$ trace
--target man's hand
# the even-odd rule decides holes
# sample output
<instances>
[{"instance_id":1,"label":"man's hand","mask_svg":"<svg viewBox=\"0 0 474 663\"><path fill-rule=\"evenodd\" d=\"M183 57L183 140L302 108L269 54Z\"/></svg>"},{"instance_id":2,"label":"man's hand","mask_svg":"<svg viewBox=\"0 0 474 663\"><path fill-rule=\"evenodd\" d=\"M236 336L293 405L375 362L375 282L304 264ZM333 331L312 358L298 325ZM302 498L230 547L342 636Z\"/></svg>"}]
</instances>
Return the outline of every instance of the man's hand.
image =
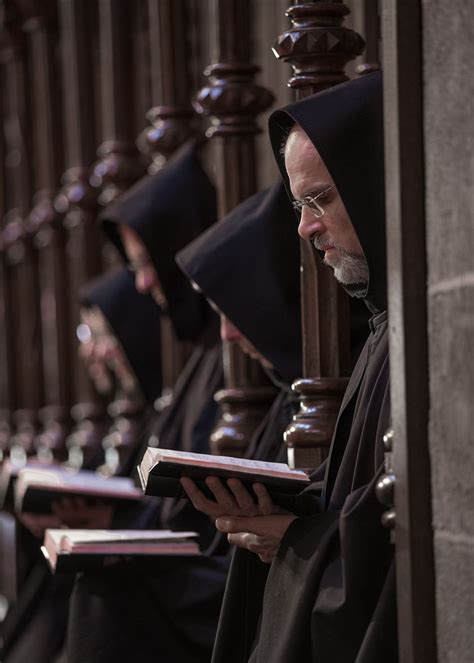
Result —
<instances>
[{"instance_id":1,"label":"man's hand","mask_svg":"<svg viewBox=\"0 0 474 663\"><path fill-rule=\"evenodd\" d=\"M228 539L231 544L244 548L258 555L261 561L265 563L271 563L276 554L282 539L289 526L297 516L291 514L265 515L250 517L229 517L225 516L217 518L216 527L220 531L228 534Z\"/></svg>"},{"instance_id":2,"label":"man's hand","mask_svg":"<svg viewBox=\"0 0 474 663\"><path fill-rule=\"evenodd\" d=\"M244 517L265 516L282 512L281 508L274 504L268 492L263 484L257 483L253 484L253 490L257 499L257 503L239 479L228 479L226 483L215 477L207 477L205 483L213 494L216 501L207 498L197 486L193 480L184 477L179 481L196 509L206 514L214 520L223 515Z\"/></svg>"},{"instance_id":3,"label":"man's hand","mask_svg":"<svg viewBox=\"0 0 474 663\"><path fill-rule=\"evenodd\" d=\"M104 504L90 505L82 498L63 498L52 503L52 509L53 513L60 522L70 528L87 529L108 529L111 525L113 513L113 507Z\"/></svg>"}]
</instances>

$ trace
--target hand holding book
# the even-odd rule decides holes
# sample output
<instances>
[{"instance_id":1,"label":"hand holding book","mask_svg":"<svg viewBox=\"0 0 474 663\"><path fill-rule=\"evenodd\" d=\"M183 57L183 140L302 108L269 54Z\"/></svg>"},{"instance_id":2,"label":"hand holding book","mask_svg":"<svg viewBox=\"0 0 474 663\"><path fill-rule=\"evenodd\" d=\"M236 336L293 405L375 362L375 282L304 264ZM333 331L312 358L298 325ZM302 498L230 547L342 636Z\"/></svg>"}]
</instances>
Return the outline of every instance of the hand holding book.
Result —
<instances>
[{"instance_id":1,"label":"hand holding book","mask_svg":"<svg viewBox=\"0 0 474 663\"><path fill-rule=\"evenodd\" d=\"M184 477L179 481L196 509L206 514L214 520L222 516L233 516L250 517L260 515L267 515L284 512L274 502L263 484L254 483L252 487L255 498L239 479L232 478L225 482L217 477L209 476L204 481L214 499L207 498L192 479Z\"/></svg>"},{"instance_id":2,"label":"hand holding book","mask_svg":"<svg viewBox=\"0 0 474 663\"><path fill-rule=\"evenodd\" d=\"M255 482L252 487L258 502L253 499L253 497L239 479L228 479L226 484L216 477L209 477L204 481L216 500L207 499L192 480L183 477L180 482L196 509L205 513L214 520L218 530L228 534L228 539L231 544L248 550L258 555L261 561L265 563L271 563L279 547L281 540L287 529L296 516L286 512L274 503L264 485Z\"/></svg>"}]
</instances>

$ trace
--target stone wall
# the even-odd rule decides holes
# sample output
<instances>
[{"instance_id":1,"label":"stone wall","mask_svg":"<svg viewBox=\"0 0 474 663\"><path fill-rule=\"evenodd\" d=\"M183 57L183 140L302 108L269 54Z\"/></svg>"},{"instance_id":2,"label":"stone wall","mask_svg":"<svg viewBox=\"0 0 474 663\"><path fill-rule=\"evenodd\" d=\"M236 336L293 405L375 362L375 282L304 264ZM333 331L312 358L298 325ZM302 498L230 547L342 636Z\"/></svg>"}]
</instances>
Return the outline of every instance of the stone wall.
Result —
<instances>
[{"instance_id":1,"label":"stone wall","mask_svg":"<svg viewBox=\"0 0 474 663\"><path fill-rule=\"evenodd\" d=\"M474 366L474 3L467 0L454 0L448 3L438 0L424 0L423 7L425 135L429 337L430 349L430 441L435 549L438 659L444 663L473 663L474 657Z\"/></svg>"}]
</instances>

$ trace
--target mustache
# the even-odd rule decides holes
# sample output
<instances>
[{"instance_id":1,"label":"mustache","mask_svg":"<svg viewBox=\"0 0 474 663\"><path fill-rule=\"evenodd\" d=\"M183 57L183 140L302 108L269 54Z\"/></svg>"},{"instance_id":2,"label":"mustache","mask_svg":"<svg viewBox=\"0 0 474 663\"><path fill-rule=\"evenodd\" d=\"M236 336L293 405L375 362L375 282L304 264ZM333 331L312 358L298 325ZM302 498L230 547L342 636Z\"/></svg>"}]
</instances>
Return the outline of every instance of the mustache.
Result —
<instances>
[{"instance_id":1,"label":"mustache","mask_svg":"<svg viewBox=\"0 0 474 663\"><path fill-rule=\"evenodd\" d=\"M311 242L316 249L320 251L325 251L329 247L334 248L345 253L344 249L337 244L332 238L328 232L319 235L315 235L311 238Z\"/></svg>"}]
</instances>

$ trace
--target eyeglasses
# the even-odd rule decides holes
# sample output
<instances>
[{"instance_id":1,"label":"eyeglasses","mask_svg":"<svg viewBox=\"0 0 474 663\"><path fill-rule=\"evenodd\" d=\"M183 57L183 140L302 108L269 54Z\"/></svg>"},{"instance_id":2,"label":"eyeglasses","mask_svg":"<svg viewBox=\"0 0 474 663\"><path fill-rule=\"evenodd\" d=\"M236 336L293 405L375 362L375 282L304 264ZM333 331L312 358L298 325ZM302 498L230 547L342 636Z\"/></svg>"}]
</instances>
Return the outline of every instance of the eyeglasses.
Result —
<instances>
[{"instance_id":1,"label":"eyeglasses","mask_svg":"<svg viewBox=\"0 0 474 663\"><path fill-rule=\"evenodd\" d=\"M296 199L292 201L292 205L294 209L301 213L304 206L308 207L311 211L317 218L321 218L325 214L325 210L322 206L320 201L325 195L329 191L335 187L335 185L331 185L323 191L316 195L308 195L301 199Z\"/></svg>"}]
</instances>

